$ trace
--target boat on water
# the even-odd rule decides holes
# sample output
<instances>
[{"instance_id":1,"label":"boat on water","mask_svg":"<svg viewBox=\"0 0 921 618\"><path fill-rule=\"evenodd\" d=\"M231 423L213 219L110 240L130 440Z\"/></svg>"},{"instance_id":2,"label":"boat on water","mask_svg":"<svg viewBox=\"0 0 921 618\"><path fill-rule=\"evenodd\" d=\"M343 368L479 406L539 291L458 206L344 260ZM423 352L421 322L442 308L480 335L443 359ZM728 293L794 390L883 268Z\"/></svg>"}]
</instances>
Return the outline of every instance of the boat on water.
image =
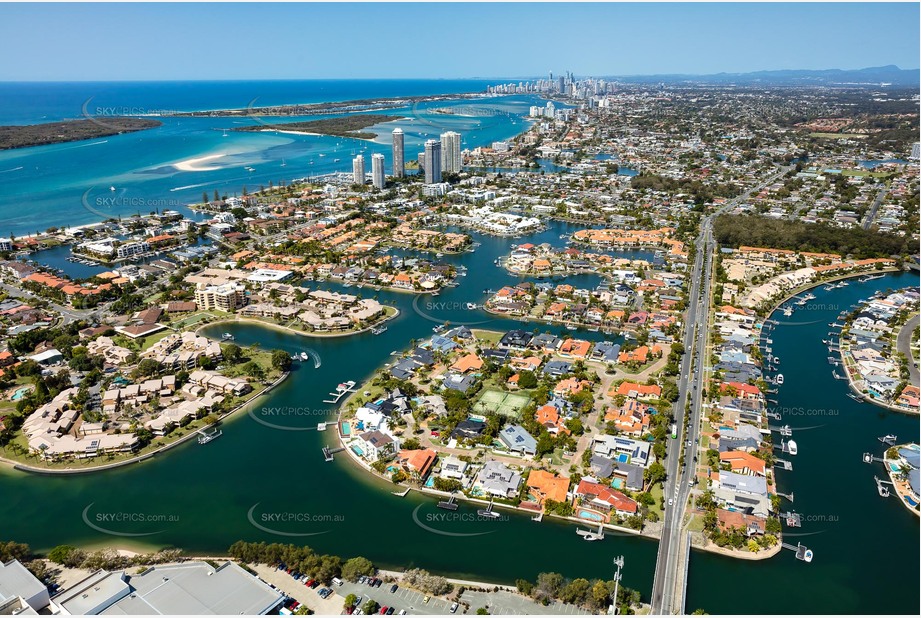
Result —
<instances>
[{"instance_id":1,"label":"boat on water","mask_svg":"<svg viewBox=\"0 0 921 618\"><path fill-rule=\"evenodd\" d=\"M475 310L479 307L476 304L468 302L467 304L466 302L466 309L471 310Z\"/></svg>"},{"instance_id":2,"label":"boat on water","mask_svg":"<svg viewBox=\"0 0 921 618\"><path fill-rule=\"evenodd\" d=\"M387 331L387 326L383 325L381 326L374 327L370 330L373 335L377 335L382 334L382 333Z\"/></svg>"},{"instance_id":3,"label":"boat on water","mask_svg":"<svg viewBox=\"0 0 921 618\"><path fill-rule=\"evenodd\" d=\"M226 332L222 334L221 339L225 341L232 341L234 340L234 336L230 333Z\"/></svg>"},{"instance_id":4,"label":"boat on water","mask_svg":"<svg viewBox=\"0 0 921 618\"><path fill-rule=\"evenodd\" d=\"M786 451L791 455L797 455L798 449L796 442L792 440L786 441Z\"/></svg>"},{"instance_id":5,"label":"boat on water","mask_svg":"<svg viewBox=\"0 0 921 618\"><path fill-rule=\"evenodd\" d=\"M850 392L846 395L855 401L859 403L863 403L863 399Z\"/></svg>"},{"instance_id":6,"label":"boat on water","mask_svg":"<svg viewBox=\"0 0 921 618\"><path fill-rule=\"evenodd\" d=\"M493 500L491 499L489 504L486 509L477 509L477 515L482 518L497 519L502 515L494 511L493 510Z\"/></svg>"},{"instance_id":7,"label":"boat on water","mask_svg":"<svg viewBox=\"0 0 921 618\"><path fill-rule=\"evenodd\" d=\"M341 393L346 392L353 388L357 383L354 381L348 381L343 383L338 384L336 388L337 392Z\"/></svg>"},{"instance_id":8,"label":"boat on water","mask_svg":"<svg viewBox=\"0 0 921 618\"><path fill-rule=\"evenodd\" d=\"M776 384L781 385L784 383L784 378L783 374L778 374L775 380Z\"/></svg>"},{"instance_id":9,"label":"boat on water","mask_svg":"<svg viewBox=\"0 0 921 618\"><path fill-rule=\"evenodd\" d=\"M299 353L298 358L303 361L306 361L310 359L310 357L306 352L303 352Z\"/></svg>"},{"instance_id":10,"label":"boat on water","mask_svg":"<svg viewBox=\"0 0 921 618\"><path fill-rule=\"evenodd\" d=\"M215 429L213 428L209 431L202 431L198 438L198 444L206 444L211 441L221 436L223 432L219 429Z\"/></svg>"},{"instance_id":11,"label":"boat on water","mask_svg":"<svg viewBox=\"0 0 921 618\"><path fill-rule=\"evenodd\" d=\"M785 307L782 311L784 315L784 316L788 317L792 316L793 312L794 311L792 307Z\"/></svg>"},{"instance_id":12,"label":"boat on water","mask_svg":"<svg viewBox=\"0 0 921 618\"><path fill-rule=\"evenodd\" d=\"M888 434L878 438L879 441L890 446L894 445L897 440L897 435Z\"/></svg>"}]
</instances>

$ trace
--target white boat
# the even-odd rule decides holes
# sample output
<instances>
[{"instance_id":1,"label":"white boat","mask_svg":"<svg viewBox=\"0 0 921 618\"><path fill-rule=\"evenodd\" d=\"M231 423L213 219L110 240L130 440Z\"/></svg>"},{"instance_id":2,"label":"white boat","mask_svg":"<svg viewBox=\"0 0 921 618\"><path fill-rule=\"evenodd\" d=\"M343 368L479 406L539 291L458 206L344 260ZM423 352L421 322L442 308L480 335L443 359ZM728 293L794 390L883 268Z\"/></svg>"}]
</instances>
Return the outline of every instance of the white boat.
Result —
<instances>
[{"instance_id":1,"label":"white boat","mask_svg":"<svg viewBox=\"0 0 921 618\"><path fill-rule=\"evenodd\" d=\"M792 440L786 441L787 452L791 455L796 455L798 450L796 442Z\"/></svg>"},{"instance_id":2,"label":"white boat","mask_svg":"<svg viewBox=\"0 0 921 618\"><path fill-rule=\"evenodd\" d=\"M811 563L812 559L813 559L814 555L813 551L811 549L807 549L804 554L804 561L808 563Z\"/></svg>"},{"instance_id":3,"label":"white boat","mask_svg":"<svg viewBox=\"0 0 921 618\"><path fill-rule=\"evenodd\" d=\"M466 309L471 310L475 310L478 308L476 304L468 302L467 304L466 302Z\"/></svg>"},{"instance_id":4,"label":"white boat","mask_svg":"<svg viewBox=\"0 0 921 618\"><path fill-rule=\"evenodd\" d=\"M310 356L305 352L301 352L298 356L301 359L299 360L305 361L309 360Z\"/></svg>"},{"instance_id":5,"label":"white boat","mask_svg":"<svg viewBox=\"0 0 921 618\"><path fill-rule=\"evenodd\" d=\"M382 333L387 331L387 326L383 325L381 326L375 327L371 329L371 333L375 335L377 335L382 334Z\"/></svg>"},{"instance_id":6,"label":"white boat","mask_svg":"<svg viewBox=\"0 0 921 618\"><path fill-rule=\"evenodd\" d=\"M116 187L114 186L110 186L110 191L114 192L115 190L116 192Z\"/></svg>"},{"instance_id":7,"label":"white boat","mask_svg":"<svg viewBox=\"0 0 921 618\"><path fill-rule=\"evenodd\" d=\"M357 384L353 381L348 381L341 384L337 385L336 391L341 393L348 391Z\"/></svg>"},{"instance_id":8,"label":"white boat","mask_svg":"<svg viewBox=\"0 0 921 618\"><path fill-rule=\"evenodd\" d=\"M218 429L216 430L212 429L211 431L205 431L201 432L198 438L198 444L206 444L211 441L222 435L222 431Z\"/></svg>"},{"instance_id":9,"label":"white boat","mask_svg":"<svg viewBox=\"0 0 921 618\"><path fill-rule=\"evenodd\" d=\"M784 383L784 378L783 374L778 374L775 380L776 384L781 385Z\"/></svg>"},{"instance_id":10,"label":"white boat","mask_svg":"<svg viewBox=\"0 0 921 618\"><path fill-rule=\"evenodd\" d=\"M225 332L224 334L223 332L221 339L225 341L232 341L234 340L234 336L230 333L229 332Z\"/></svg>"}]
</instances>

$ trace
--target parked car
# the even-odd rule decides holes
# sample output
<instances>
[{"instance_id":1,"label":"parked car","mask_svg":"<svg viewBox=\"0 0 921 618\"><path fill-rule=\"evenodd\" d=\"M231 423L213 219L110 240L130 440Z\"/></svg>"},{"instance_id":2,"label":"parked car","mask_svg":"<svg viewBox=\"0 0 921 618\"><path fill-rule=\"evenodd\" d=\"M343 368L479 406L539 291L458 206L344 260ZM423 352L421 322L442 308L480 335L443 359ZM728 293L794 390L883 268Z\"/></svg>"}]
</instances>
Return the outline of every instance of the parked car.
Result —
<instances>
[{"instance_id":1,"label":"parked car","mask_svg":"<svg viewBox=\"0 0 921 618\"><path fill-rule=\"evenodd\" d=\"M343 581L337 577L333 577L335 578L332 578L331 582L337 586L341 586L343 585Z\"/></svg>"},{"instance_id":2,"label":"parked car","mask_svg":"<svg viewBox=\"0 0 921 618\"><path fill-rule=\"evenodd\" d=\"M394 613L394 609L393 607L389 607L386 613L387 615L391 615Z\"/></svg>"},{"instance_id":3,"label":"parked car","mask_svg":"<svg viewBox=\"0 0 921 618\"><path fill-rule=\"evenodd\" d=\"M406 615L407 613L405 609L401 609L398 615Z\"/></svg>"},{"instance_id":4,"label":"parked car","mask_svg":"<svg viewBox=\"0 0 921 618\"><path fill-rule=\"evenodd\" d=\"M388 612L386 611L390 608L388 606L384 606L380 608L379 615L384 615Z\"/></svg>"},{"instance_id":5,"label":"parked car","mask_svg":"<svg viewBox=\"0 0 921 618\"><path fill-rule=\"evenodd\" d=\"M456 612L458 608L458 602L457 604L456 602L452 604L450 608L450 611L452 614Z\"/></svg>"},{"instance_id":6,"label":"parked car","mask_svg":"<svg viewBox=\"0 0 921 618\"><path fill-rule=\"evenodd\" d=\"M375 578L372 585L373 587L378 588L382 585L383 581L381 579L377 578Z\"/></svg>"},{"instance_id":7,"label":"parked car","mask_svg":"<svg viewBox=\"0 0 921 618\"><path fill-rule=\"evenodd\" d=\"M393 593L397 591L399 587L398 584L393 584L390 588L390 593Z\"/></svg>"},{"instance_id":8,"label":"parked car","mask_svg":"<svg viewBox=\"0 0 921 618\"><path fill-rule=\"evenodd\" d=\"M423 601L424 603L428 603L430 599L430 595L429 597L428 595L424 597Z\"/></svg>"}]
</instances>

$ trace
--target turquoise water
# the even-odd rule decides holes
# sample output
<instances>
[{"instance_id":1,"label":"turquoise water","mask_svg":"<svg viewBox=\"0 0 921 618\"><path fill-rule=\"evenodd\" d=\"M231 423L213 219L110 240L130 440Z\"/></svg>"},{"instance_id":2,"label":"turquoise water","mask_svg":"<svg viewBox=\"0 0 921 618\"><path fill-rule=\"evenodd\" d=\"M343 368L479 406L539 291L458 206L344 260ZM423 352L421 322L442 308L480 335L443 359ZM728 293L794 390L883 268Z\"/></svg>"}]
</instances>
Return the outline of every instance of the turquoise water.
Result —
<instances>
[{"instance_id":1,"label":"turquoise water","mask_svg":"<svg viewBox=\"0 0 921 618\"><path fill-rule=\"evenodd\" d=\"M31 387L22 387L17 389L11 397L11 401L17 401L27 394L31 389Z\"/></svg>"},{"instance_id":2,"label":"turquoise water","mask_svg":"<svg viewBox=\"0 0 921 618\"><path fill-rule=\"evenodd\" d=\"M578 514L580 518L599 522L603 521L603 517L599 514L591 511L584 510L580 510Z\"/></svg>"},{"instance_id":3,"label":"turquoise water","mask_svg":"<svg viewBox=\"0 0 921 618\"><path fill-rule=\"evenodd\" d=\"M0 219L5 224L2 234L24 235L46 230L50 226L85 224L107 218L171 209L187 213L186 204L201 200L202 193L241 194L244 187L251 191L261 187L337 171L350 171L353 156L362 152L368 159L372 153L384 153L389 174L391 168L390 133L397 125L404 130L406 161L414 159L425 141L449 130L461 132L464 146L471 148L510 138L527 128L524 119L531 104L543 104L537 96L514 96L428 102L383 112L405 119L377 127L378 138L372 142L347 138L282 134L269 131L240 133L224 129L316 118L161 118L163 125L155 129L98 139L0 152L0 181L5 189L0 196ZM419 82L282 82L242 82L207 84L107 84L60 85L61 98L55 99L51 86L0 84L0 123L31 123L80 117L88 99L87 113L103 123L93 110L111 108L144 111L237 108L284 103L305 103L375 97L483 91L486 82L455 80ZM175 166L203 157L216 157L185 172ZM439 114L434 109L455 108L456 114Z\"/></svg>"}]
</instances>

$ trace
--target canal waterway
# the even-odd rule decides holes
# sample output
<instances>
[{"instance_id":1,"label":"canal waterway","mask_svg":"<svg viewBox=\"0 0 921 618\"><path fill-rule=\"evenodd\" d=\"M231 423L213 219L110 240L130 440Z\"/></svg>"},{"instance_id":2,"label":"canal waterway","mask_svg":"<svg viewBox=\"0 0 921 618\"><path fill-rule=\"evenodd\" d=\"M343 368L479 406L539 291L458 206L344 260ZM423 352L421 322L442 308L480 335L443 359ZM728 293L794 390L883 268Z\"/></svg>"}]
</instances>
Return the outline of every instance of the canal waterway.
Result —
<instances>
[{"instance_id":1,"label":"canal waterway","mask_svg":"<svg viewBox=\"0 0 921 618\"><path fill-rule=\"evenodd\" d=\"M656 542L640 537L609 534L603 543L584 543L571 525L548 521L537 523L518 513L496 522L475 521L474 510L463 505L456 515L437 510L432 499L411 493L403 499L390 494L394 487L371 477L342 455L332 463L323 462L321 447L335 442L334 434L316 431L316 423L335 419L335 407L322 402L340 381L366 379L412 340L430 337L434 326L444 322L498 330L520 327L562 333L559 327L508 320L464 308L467 302L482 304L485 292L520 280L494 264L516 242L559 244L578 227L554 221L544 232L517 241L472 234L479 245L474 252L442 258L469 269L458 287L445 289L436 297L352 288L348 292L375 296L402 311L383 334L313 339L248 323L214 325L205 332L215 337L229 330L238 343L314 354L321 363L298 363L288 381L225 425L223 436L204 446L192 442L144 463L97 474L66 477L35 476L0 468L0 537L29 543L44 551L57 544L125 546L176 546L192 553L222 553L236 539L302 543L321 551L345 556L364 555L383 567L417 566L458 577L507 583L545 571L560 571L568 576L610 577L612 556L625 555L624 584L649 594L654 570ZM687 609L703 608L712 613L763 611L768 594L772 613L855 611L911 612L917 599L906 582L918 579L914 548L918 538L917 520L896 502L877 497L871 477L882 472L860 462L861 452L880 449L875 436L894 433L906 440L917 434L917 421L847 399L845 382L833 380L822 340L838 312L876 290L910 284L908 275L890 277L829 292L814 291L825 310L799 310L788 320L781 315L772 337L787 380L778 396L781 407L833 410L825 415L805 412L785 416L800 446L793 473L779 473L780 490L795 492L797 511L826 522L804 522L802 541L817 552L813 564L799 563L786 551L769 561L747 562L693 552ZM610 336L582 330L578 336L597 341ZM750 595L751 585L766 585L764 595Z\"/></svg>"}]
</instances>

